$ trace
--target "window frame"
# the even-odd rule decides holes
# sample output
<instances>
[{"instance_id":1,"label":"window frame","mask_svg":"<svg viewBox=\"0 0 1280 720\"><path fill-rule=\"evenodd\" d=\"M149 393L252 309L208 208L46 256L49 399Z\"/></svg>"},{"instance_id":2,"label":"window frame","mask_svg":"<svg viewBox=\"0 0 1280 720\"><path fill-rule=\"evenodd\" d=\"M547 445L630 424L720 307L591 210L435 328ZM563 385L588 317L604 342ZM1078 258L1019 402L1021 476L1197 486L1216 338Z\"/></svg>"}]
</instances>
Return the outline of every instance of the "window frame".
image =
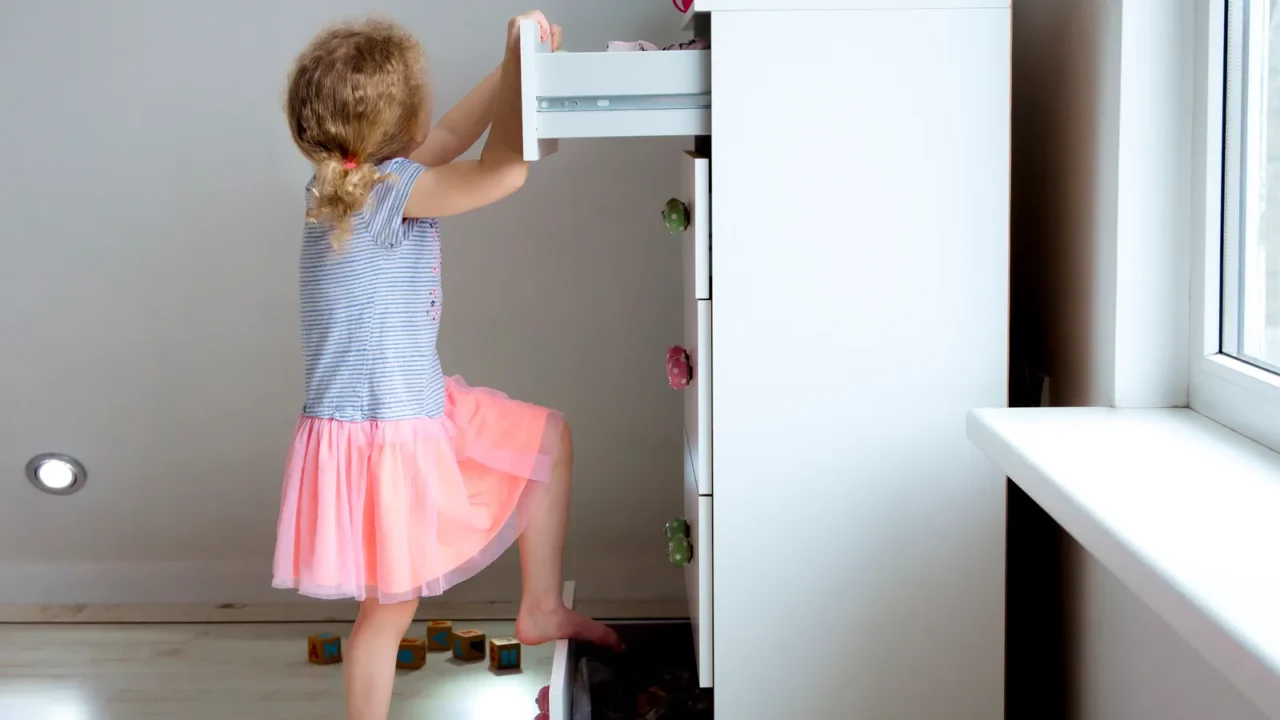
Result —
<instances>
[{"instance_id":1,"label":"window frame","mask_svg":"<svg viewBox=\"0 0 1280 720\"><path fill-rule=\"evenodd\" d=\"M1237 136L1229 140L1224 130L1238 120L1239 109L1227 103L1228 62L1228 22L1241 24L1243 0L1200 0L1200 21L1193 24L1197 37L1193 146L1194 153L1192 247L1191 339L1189 377L1189 406L1194 410L1280 453L1280 375L1223 353L1224 228L1239 219L1239 205L1225 189L1235 184L1223 172L1239 172L1239 168L1229 168L1225 160L1229 142L1240 142Z\"/></svg>"}]
</instances>

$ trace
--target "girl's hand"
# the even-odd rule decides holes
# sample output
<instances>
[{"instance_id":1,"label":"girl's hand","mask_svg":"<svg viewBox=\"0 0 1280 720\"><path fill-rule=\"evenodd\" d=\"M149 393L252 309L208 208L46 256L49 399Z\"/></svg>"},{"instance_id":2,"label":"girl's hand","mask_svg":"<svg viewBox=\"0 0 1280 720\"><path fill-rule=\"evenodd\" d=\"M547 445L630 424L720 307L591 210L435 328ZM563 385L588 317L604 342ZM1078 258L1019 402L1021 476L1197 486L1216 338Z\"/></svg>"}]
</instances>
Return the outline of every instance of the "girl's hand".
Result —
<instances>
[{"instance_id":1,"label":"girl's hand","mask_svg":"<svg viewBox=\"0 0 1280 720\"><path fill-rule=\"evenodd\" d=\"M525 20L535 20L539 26L540 32L540 42L551 40L555 42L556 35L553 31L553 27L541 11L532 11L512 18L508 27L508 49L518 49L520 44L520 23Z\"/></svg>"}]
</instances>

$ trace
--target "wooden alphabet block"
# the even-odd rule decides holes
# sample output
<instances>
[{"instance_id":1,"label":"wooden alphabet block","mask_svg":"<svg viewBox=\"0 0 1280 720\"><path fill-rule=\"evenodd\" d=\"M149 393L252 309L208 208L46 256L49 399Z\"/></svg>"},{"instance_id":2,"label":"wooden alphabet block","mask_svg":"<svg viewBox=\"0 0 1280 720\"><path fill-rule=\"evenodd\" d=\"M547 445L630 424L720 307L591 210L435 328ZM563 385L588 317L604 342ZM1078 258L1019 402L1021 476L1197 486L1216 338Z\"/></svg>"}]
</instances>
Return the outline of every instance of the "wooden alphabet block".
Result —
<instances>
[{"instance_id":1,"label":"wooden alphabet block","mask_svg":"<svg viewBox=\"0 0 1280 720\"><path fill-rule=\"evenodd\" d=\"M497 638L490 641L489 646L490 669L494 671L500 671L520 669L521 665L521 644L514 638Z\"/></svg>"},{"instance_id":2,"label":"wooden alphabet block","mask_svg":"<svg viewBox=\"0 0 1280 720\"><path fill-rule=\"evenodd\" d=\"M419 638L403 638L398 649L396 667L400 669L417 670L422 668L426 663L427 649L426 640Z\"/></svg>"},{"instance_id":3,"label":"wooden alphabet block","mask_svg":"<svg viewBox=\"0 0 1280 720\"><path fill-rule=\"evenodd\" d=\"M308 637L308 659L312 664L323 665L342 663L341 637L328 633L321 633Z\"/></svg>"},{"instance_id":4,"label":"wooden alphabet block","mask_svg":"<svg viewBox=\"0 0 1280 720\"><path fill-rule=\"evenodd\" d=\"M456 659L464 661L477 661L482 660L486 657L485 646L486 636L483 632L476 630L464 630L456 633L452 636L453 642L453 655Z\"/></svg>"},{"instance_id":5,"label":"wooden alphabet block","mask_svg":"<svg viewBox=\"0 0 1280 720\"><path fill-rule=\"evenodd\" d=\"M428 650L433 651L449 651L451 648L451 639L453 632L453 623L450 621L437 621L428 621L426 628L426 637Z\"/></svg>"}]
</instances>

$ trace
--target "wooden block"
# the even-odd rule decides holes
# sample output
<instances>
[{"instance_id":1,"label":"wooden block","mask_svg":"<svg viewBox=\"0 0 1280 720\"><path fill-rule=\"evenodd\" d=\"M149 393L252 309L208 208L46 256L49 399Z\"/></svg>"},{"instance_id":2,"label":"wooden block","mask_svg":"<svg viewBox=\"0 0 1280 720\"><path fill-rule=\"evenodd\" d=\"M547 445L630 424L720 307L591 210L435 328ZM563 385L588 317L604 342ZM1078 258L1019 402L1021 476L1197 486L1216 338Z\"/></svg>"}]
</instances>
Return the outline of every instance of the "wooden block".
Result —
<instances>
[{"instance_id":1,"label":"wooden block","mask_svg":"<svg viewBox=\"0 0 1280 720\"><path fill-rule=\"evenodd\" d=\"M400 669L417 670L422 668L426 663L427 649L426 640L419 638L403 638L400 644L397 655L396 667Z\"/></svg>"},{"instance_id":2,"label":"wooden block","mask_svg":"<svg viewBox=\"0 0 1280 720\"><path fill-rule=\"evenodd\" d=\"M497 638L490 641L489 646L490 670L499 671L521 669L521 644L514 638Z\"/></svg>"},{"instance_id":3,"label":"wooden block","mask_svg":"<svg viewBox=\"0 0 1280 720\"><path fill-rule=\"evenodd\" d=\"M453 623L450 621L437 621L428 621L426 628L426 637L428 650L433 651L447 651L451 649L451 637L453 633Z\"/></svg>"},{"instance_id":4,"label":"wooden block","mask_svg":"<svg viewBox=\"0 0 1280 720\"><path fill-rule=\"evenodd\" d=\"M476 661L483 660L486 655L485 646L486 636L483 632L476 630L464 630L453 634L452 638L453 646L453 656L457 659L464 661Z\"/></svg>"},{"instance_id":5,"label":"wooden block","mask_svg":"<svg viewBox=\"0 0 1280 720\"><path fill-rule=\"evenodd\" d=\"M341 637L328 633L322 633L308 637L308 659L312 664L323 665L342 663Z\"/></svg>"}]
</instances>

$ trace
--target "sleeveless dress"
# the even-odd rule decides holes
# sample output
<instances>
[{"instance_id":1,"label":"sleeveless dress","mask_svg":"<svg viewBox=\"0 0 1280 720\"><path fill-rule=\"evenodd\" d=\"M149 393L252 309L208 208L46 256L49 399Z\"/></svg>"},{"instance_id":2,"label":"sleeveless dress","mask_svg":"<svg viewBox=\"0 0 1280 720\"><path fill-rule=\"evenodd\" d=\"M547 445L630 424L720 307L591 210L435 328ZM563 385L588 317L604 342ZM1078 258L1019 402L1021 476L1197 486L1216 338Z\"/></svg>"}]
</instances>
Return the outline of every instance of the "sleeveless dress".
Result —
<instances>
[{"instance_id":1,"label":"sleeveless dress","mask_svg":"<svg viewBox=\"0 0 1280 720\"><path fill-rule=\"evenodd\" d=\"M424 167L401 157L378 166L390 179L376 186L367 208L356 216L351 237L339 252L331 248L328 228L309 224L303 238L300 262L300 302L306 397L287 462L277 532L272 585L323 599L352 598L396 602L438 594L478 573L508 549L523 528L538 489L550 478L564 422L557 411L517 401L493 389L469 387L461 378L443 376L436 347L442 304L440 232L436 220L402 218L411 187Z\"/></svg>"}]
</instances>

